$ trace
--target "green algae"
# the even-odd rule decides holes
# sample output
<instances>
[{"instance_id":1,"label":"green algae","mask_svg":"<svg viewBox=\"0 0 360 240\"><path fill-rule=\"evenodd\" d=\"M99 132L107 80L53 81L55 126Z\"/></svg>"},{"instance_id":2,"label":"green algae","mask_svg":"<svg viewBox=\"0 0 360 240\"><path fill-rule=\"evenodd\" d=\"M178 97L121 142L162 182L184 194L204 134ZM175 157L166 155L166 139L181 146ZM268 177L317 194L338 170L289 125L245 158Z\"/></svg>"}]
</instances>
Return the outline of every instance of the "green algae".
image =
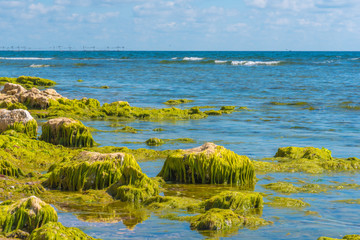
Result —
<instances>
[{"instance_id":1,"label":"green algae","mask_svg":"<svg viewBox=\"0 0 360 240\"><path fill-rule=\"evenodd\" d=\"M286 197L272 197L271 199L270 197L270 202L266 202L265 204L271 206L271 207L282 208L303 208L311 205L299 199L288 198Z\"/></svg>"},{"instance_id":2,"label":"green algae","mask_svg":"<svg viewBox=\"0 0 360 240\"><path fill-rule=\"evenodd\" d=\"M151 138L145 141L145 143L149 146L159 146L164 144L165 143L164 140L157 138Z\"/></svg>"},{"instance_id":3,"label":"green algae","mask_svg":"<svg viewBox=\"0 0 360 240\"><path fill-rule=\"evenodd\" d=\"M77 120L65 118L60 118L56 119L52 119L45 123L42 127L42 131L41 140L54 144L59 144L64 146L73 147L90 147L94 146L95 142L91 134L90 130L79 121Z\"/></svg>"},{"instance_id":4,"label":"green algae","mask_svg":"<svg viewBox=\"0 0 360 240\"><path fill-rule=\"evenodd\" d=\"M139 170L131 166L128 166L123 169L123 173L119 181L110 186L107 192L116 199L126 202L131 202L137 204L143 202L151 197L159 194L159 187L157 182L151 179Z\"/></svg>"},{"instance_id":5,"label":"green algae","mask_svg":"<svg viewBox=\"0 0 360 240\"><path fill-rule=\"evenodd\" d=\"M176 105L183 104L187 103L194 102L193 100L185 99L177 99L175 100L171 99L167 101L162 104L171 105Z\"/></svg>"},{"instance_id":6,"label":"green algae","mask_svg":"<svg viewBox=\"0 0 360 240\"><path fill-rule=\"evenodd\" d=\"M236 107L237 106L222 106L220 110L223 111L234 111Z\"/></svg>"},{"instance_id":7,"label":"green algae","mask_svg":"<svg viewBox=\"0 0 360 240\"><path fill-rule=\"evenodd\" d=\"M85 80L79 79L78 78L77 82L83 82Z\"/></svg>"},{"instance_id":8,"label":"green algae","mask_svg":"<svg viewBox=\"0 0 360 240\"><path fill-rule=\"evenodd\" d=\"M19 84L28 89L32 88L33 87L48 87L56 85L56 82L52 81L52 80L36 77L25 76L21 76L17 78L0 77L0 85L5 85L3 84L8 83Z\"/></svg>"},{"instance_id":9,"label":"green algae","mask_svg":"<svg viewBox=\"0 0 360 240\"><path fill-rule=\"evenodd\" d=\"M35 229L42 226L49 222L56 222L58 218L55 210L49 205L42 201L38 198L34 196L28 198L22 199L16 202L10 201L6 201L0 204L0 225L2 229L2 232L7 233L19 229L31 233Z\"/></svg>"},{"instance_id":10,"label":"green algae","mask_svg":"<svg viewBox=\"0 0 360 240\"><path fill-rule=\"evenodd\" d=\"M28 239L31 240L53 240L57 239L66 240L91 240L95 239L82 232L80 229L72 227L65 227L59 222L49 222L41 227L34 230L31 234Z\"/></svg>"},{"instance_id":11,"label":"green algae","mask_svg":"<svg viewBox=\"0 0 360 240\"><path fill-rule=\"evenodd\" d=\"M354 234L350 235L346 235L341 239L348 240L360 240L360 235ZM337 238L324 237L320 237L316 240L342 240Z\"/></svg>"},{"instance_id":12,"label":"green algae","mask_svg":"<svg viewBox=\"0 0 360 240\"><path fill-rule=\"evenodd\" d=\"M32 138L36 138L37 136L37 131L38 125L36 121L37 120L32 119L24 124L23 122L14 122L13 124L9 125L8 126L6 130L13 130L17 132L26 134L28 137Z\"/></svg>"},{"instance_id":13,"label":"green algae","mask_svg":"<svg viewBox=\"0 0 360 240\"><path fill-rule=\"evenodd\" d=\"M298 159L303 158L313 160L313 159L317 159L332 160L331 151L325 148L319 149L320 148L308 147L282 147L281 149L280 147L274 157L281 157L294 159Z\"/></svg>"},{"instance_id":14,"label":"green algae","mask_svg":"<svg viewBox=\"0 0 360 240\"><path fill-rule=\"evenodd\" d=\"M16 167L10 162L4 159L2 159L1 160L2 156L0 156L0 174L12 177L19 177L24 176L24 174L20 168Z\"/></svg>"},{"instance_id":15,"label":"green algae","mask_svg":"<svg viewBox=\"0 0 360 240\"><path fill-rule=\"evenodd\" d=\"M165 131L165 129L161 128L156 128L154 129L153 130L153 131L158 132Z\"/></svg>"},{"instance_id":16,"label":"green algae","mask_svg":"<svg viewBox=\"0 0 360 240\"><path fill-rule=\"evenodd\" d=\"M203 202L202 204L205 208L206 212L207 211L213 208L230 209L239 214L245 215L254 214L261 214L263 206L263 197L259 193L243 192L225 191Z\"/></svg>"},{"instance_id":17,"label":"green algae","mask_svg":"<svg viewBox=\"0 0 360 240\"><path fill-rule=\"evenodd\" d=\"M198 207L195 205L199 204L199 200L198 200L191 198L182 197L170 196L155 196L148 199L143 203L147 208L154 209L162 209L160 210L169 209L181 209L186 210L190 208L193 209L193 207Z\"/></svg>"},{"instance_id":18,"label":"green algae","mask_svg":"<svg viewBox=\"0 0 360 240\"><path fill-rule=\"evenodd\" d=\"M222 111L212 110L207 110L209 111L205 111L203 112L207 115L214 116L222 115Z\"/></svg>"},{"instance_id":19,"label":"green algae","mask_svg":"<svg viewBox=\"0 0 360 240\"><path fill-rule=\"evenodd\" d=\"M5 105L3 106L7 108L7 110L22 109L27 110L28 108L23 104L18 102L14 103L9 103L3 102L2 106L4 103Z\"/></svg>"},{"instance_id":20,"label":"green algae","mask_svg":"<svg viewBox=\"0 0 360 240\"><path fill-rule=\"evenodd\" d=\"M190 149L186 151L182 151L168 156L158 176L162 177L167 181L173 181L183 183L232 184L245 187L246 188L253 188L255 184L254 178L255 178L254 168L248 157L244 156L240 156L229 150L228 150L221 146L217 146L212 143L208 143L196 149Z\"/></svg>"},{"instance_id":21,"label":"green algae","mask_svg":"<svg viewBox=\"0 0 360 240\"><path fill-rule=\"evenodd\" d=\"M55 166L50 169L50 175L48 179L44 184L50 188L55 189L74 191L80 191L90 189L103 189L108 187L122 178L124 170L130 166L140 171L140 168L135 159L132 155L119 153L120 154L112 154L108 155L89 152L83 152L70 161L65 161Z\"/></svg>"}]
</instances>

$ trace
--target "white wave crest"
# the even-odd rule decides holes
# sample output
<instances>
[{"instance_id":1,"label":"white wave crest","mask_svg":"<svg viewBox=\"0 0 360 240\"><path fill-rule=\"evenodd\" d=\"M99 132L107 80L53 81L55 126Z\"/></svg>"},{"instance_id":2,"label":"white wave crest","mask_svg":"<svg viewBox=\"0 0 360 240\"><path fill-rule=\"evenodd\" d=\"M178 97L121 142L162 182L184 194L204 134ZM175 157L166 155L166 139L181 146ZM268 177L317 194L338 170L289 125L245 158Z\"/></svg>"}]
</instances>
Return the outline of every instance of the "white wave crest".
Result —
<instances>
[{"instance_id":1,"label":"white wave crest","mask_svg":"<svg viewBox=\"0 0 360 240\"><path fill-rule=\"evenodd\" d=\"M281 61L232 61L231 64L234 65L241 65L248 66L265 65L277 65L281 63Z\"/></svg>"},{"instance_id":2,"label":"white wave crest","mask_svg":"<svg viewBox=\"0 0 360 240\"><path fill-rule=\"evenodd\" d=\"M0 59L7 60L50 60L54 58L46 58L30 57L0 57Z\"/></svg>"},{"instance_id":3,"label":"white wave crest","mask_svg":"<svg viewBox=\"0 0 360 240\"><path fill-rule=\"evenodd\" d=\"M214 60L215 64L224 64L228 62L229 61L221 60L215 60L215 62Z\"/></svg>"},{"instance_id":4,"label":"white wave crest","mask_svg":"<svg viewBox=\"0 0 360 240\"><path fill-rule=\"evenodd\" d=\"M355 60L360 60L360 58L351 58L348 60L357 61Z\"/></svg>"},{"instance_id":5,"label":"white wave crest","mask_svg":"<svg viewBox=\"0 0 360 240\"><path fill-rule=\"evenodd\" d=\"M176 57L172 57L174 58L170 58L173 60L179 59Z\"/></svg>"},{"instance_id":6,"label":"white wave crest","mask_svg":"<svg viewBox=\"0 0 360 240\"><path fill-rule=\"evenodd\" d=\"M183 60L186 61L199 61L204 59L205 58L195 57L184 57Z\"/></svg>"},{"instance_id":7,"label":"white wave crest","mask_svg":"<svg viewBox=\"0 0 360 240\"><path fill-rule=\"evenodd\" d=\"M50 67L50 65L46 65L42 64L44 65L32 64L28 67L35 68L48 67Z\"/></svg>"}]
</instances>

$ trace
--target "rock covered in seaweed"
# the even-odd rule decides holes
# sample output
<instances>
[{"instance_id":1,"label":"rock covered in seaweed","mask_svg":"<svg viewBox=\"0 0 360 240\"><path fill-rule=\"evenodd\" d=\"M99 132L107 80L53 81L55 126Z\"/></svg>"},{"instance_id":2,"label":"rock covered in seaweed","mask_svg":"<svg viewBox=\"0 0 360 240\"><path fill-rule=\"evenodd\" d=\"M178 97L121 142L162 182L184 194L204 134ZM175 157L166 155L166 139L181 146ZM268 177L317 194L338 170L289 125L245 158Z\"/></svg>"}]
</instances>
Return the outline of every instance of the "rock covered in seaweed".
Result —
<instances>
[{"instance_id":1,"label":"rock covered in seaweed","mask_svg":"<svg viewBox=\"0 0 360 240\"><path fill-rule=\"evenodd\" d=\"M56 239L67 240L92 240L95 239L91 237L86 234L79 229L72 227L67 227L63 226L60 222L49 222L41 227L34 230L29 237L28 240L52 240Z\"/></svg>"},{"instance_id":2,"label":"rock covered in seaweed","mask_svg":"<svg viewBox=\"0 0 360 240\"><path fill-rule=\"evenodd\" d=\"M310 147L282 147L281 149L280 147L274 157L282 157L294 159L301 159L301 158L313 160L311 159L319 159L330 160L332 159L331 152L331 151L325 148L319 149L320 148Z\"/></svg>"},{"instance_id":3,"label":"rock covered in seaweed","mask_svg":"<svg viewBox=\"0 0 360 240\"><path fill-rule=\"evenodd\" d=\"M27 110L20 109L16 109L12 110L1 109L0 112L0 133L6 131L4 130L12 129L18 132L24 133L28 135L30 137L36 137L37 135L37 127L38 127L37 123L31 115Z\"/></svg>"},{"instance_id":4,"label":"rock covered in seaweed","mask_svg":"<svg viewBox=\"0 0 360 240\"><path fill-rule=\"evenodd\" d=\"M57 145L62 145L68 147L93 147L95 142L91 134L90 130L79 121L74 119L61 117L59 118L51 119L45 123L42 127L42 134L40 138L45 141Z\"/></svg>"},{"instance_id":5,"label":"rock covered in seaweed","mask_svg":"<svg viewBox=\"0 0 360 240\"><path fill-rule=\"evenodd\" d=\"M259 214L262 212L263 204L263 198L261 194L257 193L249 193L229 191L226 191L214 196L202 203L205 207L205 211L215 208L226 209L230 209L238 213L245 214Z\"/></svg>"},{"instance_id":6,"label":"rock covered in seaweed","mask_svg":"<svg viewBox=\"0 0 360 240\"><path fill-rule=\"evenodd\" d=\"M6 83L3 90L1 91L0 98L0 105L8 107L9 104L18 102L30 107L43 109L49 106L51 100L56 100L64 97L59 94L53 89L48 89L41 91L36 88L32 88L28 90L18 84Z\"/></svg>"},{"instance_id":7,"label":"rock covered in seaweed","mask_svg":"<svg viewBox=\"0 0 360 240\"><path fill-rule=\"evenodd\" d=\"M58 218L57 214L53 207L34 196L30 196L32 197L25 198L15 202L10 200L4 202L0 204L0 225L3 233L8 233L18 229L30 233L35 229L42 226L49 222L56 222Z\"/></svg>"},{"instance_id":8,"label":"rock covered in seaweed","mask_svg":"<svg viewBox=\"0 0 360 240\"><path fill-rule=\"evenodd\" d=\"M218 146L213 143L206 143L199 147L185 150L168 156L161 171L158 176L162 177L167 181L174 181L182 183L225 184L233 184L248 188L253 188L255 185L255 179L254 166L248 157L244 156L240 156L231 151L226 149L222 146Z\"/></svg>"},{"instance_id":9,"label":"rock covered in seaweed","mask_svg":"<svg viewBox=\"0 0 360 240\"><path fill-rule=\"evenodd\" d=\"M37 77L29 76L21 76L17 78L0 77L0 85L6 84L7 83L20 84L25 87L29 89L35 86L37 86L46 87L53 86L57 83L51 80Z\"/></svg>"},{"instance_id":10,"label":"rock covered in seaweed","mask_svg":"<svg viewBox=\"0 0 360 240\"><path fill-rule=\"evenodd\" d=\"M24 175L24 174L21 169L16 167L10 162L4 159L0 159L0 174L13 177L19 177Z\"/></svg>"},{"instance_id":11,"label":"rock covered in seaweed","mask_svg":"<svg viewBox=\"0 0 360 240\"><path fill-rule=\"evenodd\" d=\"M352 234L350 235L346 235L341 239L344 240L360 240L360 235L356 234ZM320 237L316 240L342 240L337 238L324 237Z\"/></svg>"},{"instance_id":12,"label":"rock covered in seaweed","mask_svg":"<svg viewBox=\"0 0 360 240\"><path fill-rule=\"evenodd\" d=\"M145 143L149 146L157 146L161 145L165 143L164 140L157 138L151 138L147 140L146 141Z\"/></svg>"},{"instance_id":13,"label":"rock covered in seaweed","mask_svg":"<svg viewBox=\"0 0 360 240\"><path fill-rule=\"evenodd\" d=\"M159 186L158 182L149 178L146 174L142 173L141 170L135 168L131 166L128 166L123 169L123 174L118 182L109 187L108 192L111 196L124 202L128 202L139 203L143 202L148 199L159 194Z\"/></svg>"},{"instance_id":14,"label":"rock covered in seaweed","mask_svg":"<svg viewBox=\"0 0 360 240\"><path fill-rule=\"evenodd\" d=\"M115 153L103 154L95 152L91 152L83 151L73 158L72 161L65 161L50 168L51 173L48 179L45 183L48 187L62 190L79 191L90 189L102 189L107 187L120 180L123 174L124 169L130 166L140 171L140 168L135 159L132 155L123 153Z\"/></svg>"}]
</instances>

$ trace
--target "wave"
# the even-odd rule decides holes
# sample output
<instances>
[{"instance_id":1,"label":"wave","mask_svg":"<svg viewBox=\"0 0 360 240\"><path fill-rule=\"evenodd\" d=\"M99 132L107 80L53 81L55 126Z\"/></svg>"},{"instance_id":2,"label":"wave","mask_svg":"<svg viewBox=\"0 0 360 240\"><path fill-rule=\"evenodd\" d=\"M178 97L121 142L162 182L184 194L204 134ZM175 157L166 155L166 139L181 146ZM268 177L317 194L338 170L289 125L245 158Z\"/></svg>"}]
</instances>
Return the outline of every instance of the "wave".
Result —
<instances>
[{"instance_id":1,"label":"wave","mask_svg":"<svg viewBox=\"0 0 360 240\"><path fill-rule=\"evenodd\" d=\"M35 68L48 67L50 67L50 65L46 65L42 64L44 65L36 64L32 64L28 67Z\"/></svg>"},{"instance_id":2,"label":"wave","mask_svg":"<svg viewBox=\"0 0 360 240\"><path fill-rule=\"evenodd\" d=\"M224 60L215 60L214 63L217 64L225 64L229 62L225 60Z\"/></svg>"},{"instance_id":3,"label":"wave","mask_svg":"<svg viewBox=\"0 0 360 240\"><path fill-rule=\"evenodd\" d=\"M232 60L231 65L241 65L248 66L265 65L278 65L282 62L280 61L233 61Z\"/></svg>"},{"instance_id":4,"label":"wave","mask_svg":"<svg viewBox=\"0 0 360 240\"><path fill-rule=\"evenodd\" d=\"M46 58L30 57L0 57L0 59L7 60L51 60L54 58Z\"/></svg>"},{"instance_id":5,"label":"wave","mask_svg":"<svg viewBox=\"0 0 360 240\"><path fill-rule=\"evenodd\" d=\"M184 57L183 60L186 61L199 61L204 59L205 58L195 57Z\"/></svg>"}]
</instances>

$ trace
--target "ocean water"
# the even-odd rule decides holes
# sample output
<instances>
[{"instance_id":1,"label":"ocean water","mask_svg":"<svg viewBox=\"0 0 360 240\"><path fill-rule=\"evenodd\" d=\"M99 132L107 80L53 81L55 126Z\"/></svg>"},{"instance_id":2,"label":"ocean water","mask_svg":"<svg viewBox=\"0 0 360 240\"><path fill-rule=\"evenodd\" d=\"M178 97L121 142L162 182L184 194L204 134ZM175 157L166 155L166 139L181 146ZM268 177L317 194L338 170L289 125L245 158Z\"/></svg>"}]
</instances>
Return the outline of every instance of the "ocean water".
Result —
<instances>
[{"instance_id":1,"label":"ocean water","mask_svg":"<svg viewBox=\"0 0 360 240\"><path fill-rule=\"evenodd\" d=\"M182 52L88 51L0 51L0 77L36 76L51 79L58 83L54 88L61 94L69 98L96 98L101 102L128 101L132 106L160 108L168 107L162 103L170 99L188 98L195 102L177 106L181 108L189 108L193 106L214 106L218 108L229 105L248 107L249 111L243 111L221 116L210 116L206 119L182 121L135 121L119 123L144 130L136 134L126 133L102 132L94 133L95 140L102 145L123 146L131 148L152 148L140 143L152 137L171 139L188 137L194 139L197 143L185 144L165 144L154 149L173 149L194 147L209 141L219 144L241 155L246 155L253 159L259 159L273 156L279 147L290 146L305 146L324 147L331 150L333 157L360 157L360 52ZM334 200L360 198L358 190L331 191L325 194L295 194L290 197L303 198L312 205L306 210L317 211L321 217L313 215L305 215L304 211L264 207L263 218L274 221L274 225L255 230L241 229L228 238L281 239L315 239L323 235L337 237L352 233L360 233L359 209L358 205L334 203ZM105 239L148 238L204 238L200 233L190 230L188 223L165 220L154 215L129 230L122 222L114 223L90 223L79 220L73 212L60 213L60 221L67 226L76 226L93 236ZM328 182L332 181L360 183L359 175L336 174L332 175L315 176L304 174L268 174L275 178L271 181L260 178L255 190L277 195L273 192L264 190L261 184L297 177L315 182L319 181ZM164 160L139 163L149 176L155 176L160 170ZM108 121L83 121L88 126L103 130L114 130ZM162 132L155 132L151 130L158 127L166 130ZM98 88L105 85L110 89ZM80 78L84 82L76 82Z\"/></svg>"}]
</instances>

